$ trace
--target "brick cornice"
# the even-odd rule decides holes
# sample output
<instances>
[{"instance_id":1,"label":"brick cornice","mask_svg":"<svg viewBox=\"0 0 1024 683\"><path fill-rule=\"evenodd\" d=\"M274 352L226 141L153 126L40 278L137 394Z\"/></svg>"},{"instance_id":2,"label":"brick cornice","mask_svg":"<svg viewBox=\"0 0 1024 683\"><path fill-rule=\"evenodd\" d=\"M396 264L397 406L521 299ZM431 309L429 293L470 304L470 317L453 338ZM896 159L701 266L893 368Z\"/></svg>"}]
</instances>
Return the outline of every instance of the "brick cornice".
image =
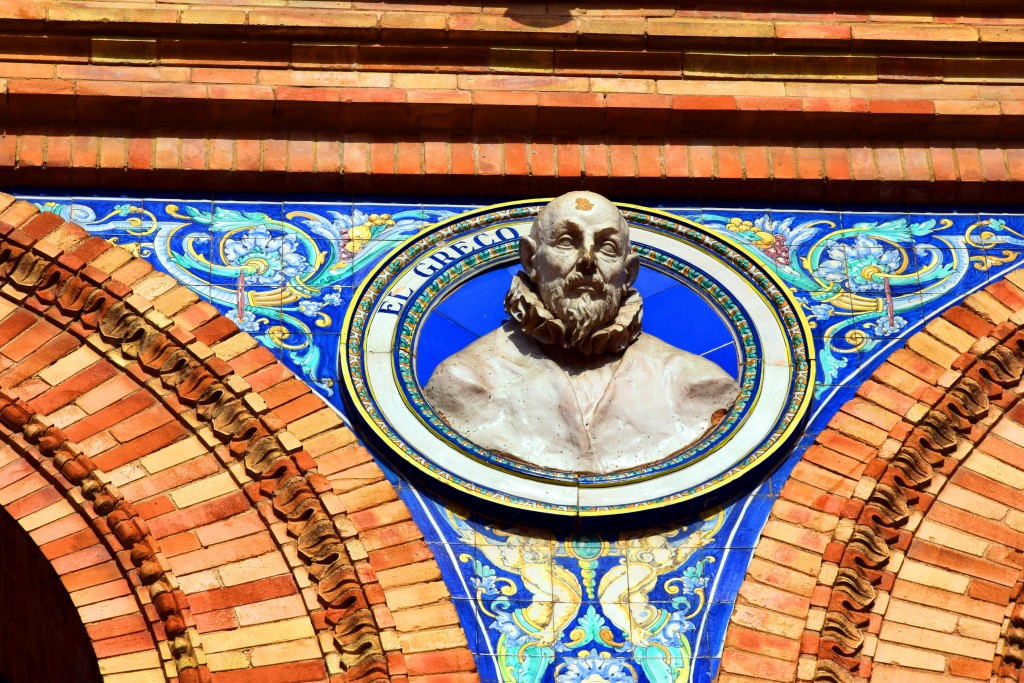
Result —
<instances>
[{"instance_id":1,"label":"brick cornice","mask_svg":"<svg viewBox=\"0 0 1024 683\"><path fill-rule=\"evenodd\" d=\"M170 131L152 136L151 131L103 128L69 132L63 126L10 127L0 139L0 186L57 187L61 193L77 187L192 188L220 191L280 191L511 195L545 196L575 189L588 189L618 196L790 201L1019 203L1024 179L1024 145L1001 145L968 140L922 144L900 141L848 140L838 143L787 138L774 140L669 137L656 141L632 137L391 135L385 134L335 136L271 133L264 136L210 131L194 133Z\"/></svg>"},{"instance_id":2,"label":"brick cornice","mask_svg":"<svg viewBox=\"0 0 1024 683\"><path fill-rule=\"evenodd\" d=\"M111 7L109 2L7 2L0 10L0 30L6 27L36 28L42 33L88 33L109 31L113 22L130 36L207 34L226 38L264 36L344 42L490 44L515 42L552 46L590 46L629 45L647 49L718 46L725 40L736 49L755 48L774 49L855 44L888 51L917 51L977 54L1017 45L1022 40L1018 31L1006 30L1021 8L1008 0L984 0L972 4L971 12L916 11L902 6L898 12L864 3L835 12L822 12L819 6L805 1L788 3L789 8L752 2L749 7L695 8L676 2L649 8L579 8L554 4L516 7L380 3L341 3L331 7L267 6L256 3L215 7L184 3L174 7ZM1001 21L994 26L990 19L994 12Z\"/></svg>"},{"instance_id":3,"label":"brick cornice","mask_svg":"<svg viewBox=\"0 0 1024 683\"><path fill-rule=\"evenodd\" d=\"M895 55L865 39L837 40L808 52L806 48L752 50L721 42L729 37L715 28L716 43L702 48L652 47L641 45L538 45L534 36L516 34L521 41L502 48L489 41L459 46L444 36L423 36L425 44L408 43L392 35L364 42L297 41L274 33L234 42L218 37L167 37L166 31L151 38L100 32L77 34L19 32L0 36L1 117L12 122L50 121L67 125L128 125L167 128L239 129L256 133L269 130L475 134L552 134L635 135L651 139L667 135L780 136L798 131L807 139L877 138L904 139L1020 139L1022 84L1015 51L957 57L937 54L931 46L957 35L957 25L941 21L911 55ZM1003 23L983 25L1011 36L1024 37L1024 18L1019 28ZM900 25L900 36L913 35L912 26Z\"/></svg>"},{"instance_id":4,"label":"brick cornice","mask_svg":"<svg viewBox=\"0 0 1024 683\"><path fill-rule=\"evenodd\" d=\"M0 118L9 124L0 138L0 184L273 190L510 194L545 194L582 187L624 196L683 195L693 197L868 202L1014 202L1021 193L1024 83L1017 56L1024 39L1024 18L1017 14L892 12L824 12L808 6L697 9L676 4L645 8L514 8L355 3L329 8L187 4L171 7L112 7L105 2L4 4L0 12Z\"/></svg>"},{"instance_id":5,"label":"brick cornice","mask_svg":"<svg viewBox=\"0 0 1024 683\"><path fill-rule=\"evenodd\" d=\"M271 137L283 130L300 135L375 134L400 131L405 135L579 136L630 137L653 141L670 137L743 139L755 136L780 139L799 132L802 139L827 141L862 140L946 141L965 138L995 144L1020 144L1024 127L1024 108L1017 96L1001 98L992 86L992 99L971 99L964 86L948 86L948 100L939 85L914 97L915 86L862 88L861 96L760 96L752 93L781 91L781 85L717 82L712 86L679 81L682 94L637 93L609 93L589 91L586 78L548 76L488 75L458 77L462 87L415 89L415 75L409 73L411 88L389 86L391 74L362 71L351 80L359 87L345 86L346 77L328 76L321 80L338 82L330 87L178 83L160 81L162 68L146 69L146 82L117 81L116 77L131 78L131 68L102 67L91 76L98 80L9 78L0 111L11 124L74 127L147 126L156 138L163 132L184 131L195 137L207 137L218 132ZM737 94L700 94L702 90Z\"/></svg>"}]
</instances>

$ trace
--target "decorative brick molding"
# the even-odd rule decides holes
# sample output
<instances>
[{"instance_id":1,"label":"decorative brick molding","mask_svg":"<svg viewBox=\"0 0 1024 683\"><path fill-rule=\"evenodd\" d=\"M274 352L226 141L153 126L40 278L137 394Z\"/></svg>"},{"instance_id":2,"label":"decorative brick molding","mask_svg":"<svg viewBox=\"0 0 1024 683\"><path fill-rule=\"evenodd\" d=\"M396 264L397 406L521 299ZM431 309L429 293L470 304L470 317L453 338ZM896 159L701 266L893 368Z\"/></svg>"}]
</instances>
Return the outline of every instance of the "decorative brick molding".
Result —
<instances>
[{"instance_id":1,"label":"decorative brick molding","mask_svg":"<svg viewBox=\"0 0 1024 683\"><path fill-rule=\"evenodd\" d=\"M69 131L65 126L10 126L0 141L0 181L24 185L73 187L100 186L147 188L198 185L215 190L357 192L384 192L442 194L458 192L545 196L582 188L617 196L694 196L747 199L870 201L1014 202L1019 196L1018 183L1024 181L1024 148L1020 144L988 145L976 140L953 142L938 140L924 143L871 140L818 141L714 138L697 141L673 135L658 141L630 137L524 136L360 134L337 136L256 131L245 137L221 131L164 131L156 137L151 131L108 127Z\"/></svg>"},{"instance_id":2,"label":"decorative brick molding","mask_svg":"<svg viewBox=\"0 0 1024 683\"><path fill-rule=\"evenodd\" d=\"M834 683L913 676L915 681L978 680L1017 675L1020 635L1019 578L1024 562L1024 501L1017 486L1024 481L1024 435L1019 385L1024 372L1024 275L1019 271L973 295L926 326L874 373L811 446L793 471L762 534L731 621L720 680L826 681Z\"/></svg>"},{"instance_id":3,"label":"decorative brick molding","mask_svg":"<svg viewBox=\"0 0 1024 683\"><path fill-rule=\"evenodd\" d=\"M389 587L377 576L391 567L373 559L422 538L393 489L331 409L249 337L185 289L123 250L4 194L0 198L0 354L1 422L52 460L61 477L78 486L97 514L95 523L126 571L138 568L139 583L148 587L160 627L153 631L159 643L165 633L181 680L244 680L254 670L262 680L420 680L438 673L475 681L464 634L448 616L453 609L428 548L417 551L422 577ZM343 493L317 469L317 458L324 458ZM198 643L208 641L209 668Z\"/></svg>"},{"instance_id":4,"label":"decorative brick molding","mask_svg":"<svg viewBox=\"0 0 1024 683\"><path fill-rule=\"evenodd\" d=\"M187 3L169 7L116 7L102 1L7 3L0 10L0 116L8 125L0 137L0 184L314 191L550 194L580 187L622 195L802 200L1014 202L1024 181L1024 96L1014 55L1024 34L1024 17L1006 0L993 0L968 12L914 12L862 3L831 13L797 0L788 10L758 2L726 10L673 3L643 8L579 8L549 3L504 8L394 3L352 3L335 9Z\"/></svg>"}]
</instances>

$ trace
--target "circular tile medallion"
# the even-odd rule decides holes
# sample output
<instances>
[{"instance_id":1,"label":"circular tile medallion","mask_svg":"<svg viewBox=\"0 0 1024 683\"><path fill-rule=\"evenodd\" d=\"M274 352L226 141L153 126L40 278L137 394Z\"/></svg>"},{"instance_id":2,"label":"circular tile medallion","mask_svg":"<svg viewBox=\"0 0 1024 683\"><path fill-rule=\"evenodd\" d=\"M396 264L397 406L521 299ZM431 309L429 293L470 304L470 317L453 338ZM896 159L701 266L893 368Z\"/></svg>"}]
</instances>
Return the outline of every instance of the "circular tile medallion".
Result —
<instances>
[{"instance_id":1,"label":"circular tile medallion","mask_svg":"<svg viewBox=\"0 0 1024 683\"><path fill-rule=\"evenodd\" d=\"M587 517L628 513L691 501L731 483L784 449L808 412L813 392L813 347L806 322L795 299L770 270L745 254L741 247L688 220L644 207L619 204L630 226L632 244L642 263L637 285L645 299L644 331L683 349L715 360L740 383L740 395L726 416L699 441L651 465L600 475L546 470L479 447L453 430L425 401L422 391L435 364L504 322L501 300L518 263L518 243L548 200L528 200L476 210L429 227L388 255L357 289L342 334L340 351L347 398L354 420L395 456L451 487L498 504L555 514Z\"/></svg>"}]
</instances>

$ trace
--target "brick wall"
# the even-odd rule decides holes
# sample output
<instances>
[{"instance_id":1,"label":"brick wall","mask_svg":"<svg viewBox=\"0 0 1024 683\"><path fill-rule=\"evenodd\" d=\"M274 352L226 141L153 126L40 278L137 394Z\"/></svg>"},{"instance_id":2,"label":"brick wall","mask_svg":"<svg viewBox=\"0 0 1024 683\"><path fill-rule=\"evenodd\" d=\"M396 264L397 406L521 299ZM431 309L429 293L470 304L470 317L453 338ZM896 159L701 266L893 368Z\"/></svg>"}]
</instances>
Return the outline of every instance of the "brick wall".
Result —
<instances>
[{"instance_id":1,"label":"brick wall","mask_svg":"<svg viewBox=\"0 0 1024 683\"><path fill-rule=\"evenodd\" d=\"M9 124L0 139L0 181L19 184L334 191L546 194L579 186L620 195L668 195L861 201L1014 201L1024 174L1024 86L1017 59L1024 15L1006 3L964 10L873 7L869 2L828 13L802 2L768 11L761 2L727 10L668 3L650 9L576 8L551 3L513 8L362 3L301 8L197 3L172 7L40 2L0 8L0 117Z\"/></svg>"},{"instance_id":2,"label":"brick wall","mask_svg":"<svg viewBox=\"0 0 1024 683\"><path fill-rule=\"evenodd\" d=\"M1024 17L1017 2L982 0L968 10L923 0L899 6L866 0L834 12L796 0L725 8L666 3L645 9L548 4L504 7L306 2L301 7L211 3L7 2L0 10L0 185L541 195L582 187L616 196L687 196L818 201L1019 202L1024 169L1024 79L1018 64ZM331 411L254 342L166 276L68 225L52 224L4 196L0 230L0 387L4 392L4 505L39 544L70 593L102 597L76 606L105 674L187 680L304 677L476 680L473 663L429 547L377 467ZM1014 282L995 284L931 325L876 373L794 470L757 549L729 630L721 680L836 680L1019 677L1019 485L1015 408L1020 350L1012 345L1024 300ZM101 382L119 403L116 409L89 394ZM179 382L182 368L197 372L197 385ZM37 530L26 517L56 515Z\"/></svg>"}]
</instances>

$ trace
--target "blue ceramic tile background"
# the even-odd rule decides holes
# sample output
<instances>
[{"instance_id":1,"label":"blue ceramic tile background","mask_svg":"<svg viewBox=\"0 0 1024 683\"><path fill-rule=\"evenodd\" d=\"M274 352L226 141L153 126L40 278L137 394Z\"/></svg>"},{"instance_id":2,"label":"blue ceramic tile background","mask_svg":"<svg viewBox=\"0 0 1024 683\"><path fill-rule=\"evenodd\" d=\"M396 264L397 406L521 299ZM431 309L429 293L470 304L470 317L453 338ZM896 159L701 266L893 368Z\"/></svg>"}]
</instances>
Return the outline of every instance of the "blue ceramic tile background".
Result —
<instances>
[{"instance_id":1,"label":"blue ceramic tile background","mask_svg":"<svg viewBox=\"0 0 1024 683\"><path fill-rule=\"evenodd\" d=\"M796 295L812 324L818 359L817 399L801 441L763 481L752 481L722 508L700 515L682 509L655 527L595 535L522 527L469 512L412 485L384 462L380 463L431 544L484 681L580 683L587 681L712 681L720 661L725 630L754 547L774 501L804 449L885 357L944 309L1017 266L1024 248L1024 216L957 210L926 212L768 208L698 208L647 201L642 203L688 217L739 243L750 256L771 267ZM327 400L342 409L336 385L339 332L353 292L367 270L423 226L484 204L409 201L389 202L356 197L337 201L246 200L229 197L179 198L20 195L131 250L190 287L256 337ZM478 277L441 305L425 325L416 361L421 378L441 360L503 322L501 301L514 267ZM645 330L676 345L709 356L731 372L737 360L725 325L674 317L694 293L663 275L646 270L638 284L645 297Z\"/></svg>"}]
</instances>

